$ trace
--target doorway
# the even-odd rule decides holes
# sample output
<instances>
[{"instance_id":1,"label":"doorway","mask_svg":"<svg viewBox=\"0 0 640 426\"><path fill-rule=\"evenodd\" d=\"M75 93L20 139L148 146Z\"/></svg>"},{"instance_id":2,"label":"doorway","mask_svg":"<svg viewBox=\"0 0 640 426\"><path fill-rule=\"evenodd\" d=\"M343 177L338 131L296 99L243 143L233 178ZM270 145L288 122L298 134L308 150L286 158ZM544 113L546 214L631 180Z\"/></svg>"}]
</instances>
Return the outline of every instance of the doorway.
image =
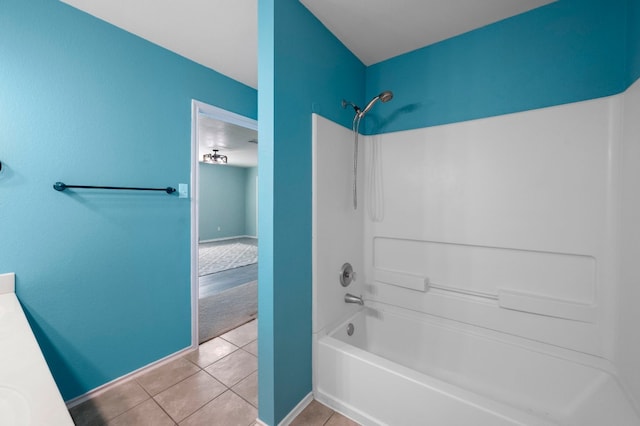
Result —
<instances>
[{"instance_id":1,"label":"doorway","mask_svg":"<svg viewBox=\"0 0 640 426\"><path fill-rule=\"evenodd\" d=\"M191 220L192 345L212 339L257 317L257 142L257 121L195 100L192 104Z\"/></svg>"}]
</instances>

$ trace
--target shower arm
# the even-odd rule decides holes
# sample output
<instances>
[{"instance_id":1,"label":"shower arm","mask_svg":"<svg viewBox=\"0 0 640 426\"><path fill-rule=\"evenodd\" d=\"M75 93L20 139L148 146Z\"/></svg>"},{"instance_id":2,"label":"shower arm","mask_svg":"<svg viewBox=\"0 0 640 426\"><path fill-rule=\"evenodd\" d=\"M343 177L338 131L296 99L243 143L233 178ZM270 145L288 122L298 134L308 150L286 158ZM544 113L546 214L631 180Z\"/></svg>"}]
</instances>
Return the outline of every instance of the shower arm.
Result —
<instances>
[{"instance_id":1,"label":"shower arm","mask_svg":"<svg viewBox=\"0 0 640 426\"><path fill-rule=\"evenodd\" d=\"M345 109L349 106L351 106L354 110L355 111L356 115L359 115L361 113L361 109L356 105L353 102L347 101L343 99L341 105L342 103L342 108Z\"/></svg>"}]
</instances>

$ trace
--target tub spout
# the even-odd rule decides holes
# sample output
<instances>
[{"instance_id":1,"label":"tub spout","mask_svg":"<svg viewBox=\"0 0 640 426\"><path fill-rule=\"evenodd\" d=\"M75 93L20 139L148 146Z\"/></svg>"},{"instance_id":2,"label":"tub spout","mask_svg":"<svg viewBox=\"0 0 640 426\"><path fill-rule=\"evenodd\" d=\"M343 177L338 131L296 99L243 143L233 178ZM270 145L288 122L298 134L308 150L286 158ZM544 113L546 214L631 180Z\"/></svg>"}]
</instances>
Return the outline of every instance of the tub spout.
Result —
<instances>
[{"instance_id":1,"label":"tub spout","mask_svg":"<svg viewBox=\"0 0 640 426\"><path fill-rule=\"evenodd\" d=\"M352 303L362 305L364 305L364 303L361 295L360 297L350 294L351 293L347 293L345 296L344 301L345 299L345 303Z\"/></svg>"}]
</instances>

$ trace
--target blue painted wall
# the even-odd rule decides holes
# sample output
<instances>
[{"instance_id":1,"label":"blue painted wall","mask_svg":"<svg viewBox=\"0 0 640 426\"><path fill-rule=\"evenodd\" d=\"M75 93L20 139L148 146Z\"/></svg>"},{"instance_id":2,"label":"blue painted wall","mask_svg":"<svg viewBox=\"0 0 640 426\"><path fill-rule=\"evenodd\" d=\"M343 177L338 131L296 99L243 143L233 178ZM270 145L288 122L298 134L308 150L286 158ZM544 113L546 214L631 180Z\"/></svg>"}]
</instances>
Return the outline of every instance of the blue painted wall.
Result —
<instances>
[{"instance_id":1,"label":"blue painted wall","mask_svg":"<svg viewBox=\"0 0 640 426\"><path fill-rule=\"evenodd\" d=\"M640 76L640 0L628 0L627 23L627 67L628 75L627 86L631 86Z\"/></svg>"},{"instance_id":2,"label":"blue painted wall","mask_svg":"<svg viewBox=\"0 0 640 426\"><path fill-rule=\"evenodd\" d=\"M164 186L189 181L190 99L196 99L256 119L256 91L53 0L0 1L0 158L6 170L0 179L0 272L16 271L18 292L65 398L71 398L189 345L189 201L158 194L89 192L57 193L50 188L53 182ZM618 93L640 75L637 1L565 0L365 69L297 0L263 0L259 1L260 159L260 360L260 418L272 425L281 420L311 389L311 111L350 127L353 112L339 108L342 97L360 104L383 89L395 90L394 102L377 106L367 118L370 131L393 131L510 112Z\"/></svg>"},{"instance_id":3,"label":"blue painted wall","mask_svg":"<svg viewBox=\"0 0 640 426\"><path fill-rule=\"evenodd\" d=\"M347 127L351 126L352 112L338 107L342 97L361 105L383 90L393 90L396 98L390 103L377 105L366 118L367 133L395 131L460 121L526 110L611 95L622 91L640 74L639 41L627 44L628 37L638 32L638 0L562 0L547 6L369 67L363 73L362 66L295 0L265 0L259 2L259 43L260 209L260 265L259 382L260 419L274 426L310 391L311 277L311 252L310 112L316 112ZM362 92L362 77L366 79L366 98Z\"/></svg>"},{"instance_id":4,"label":"blue painted wall","mask_svg":"<svg viewBox=\"0 0 640 426\"><path fill-rule=\"evenodd\" d=\"M260 140L258 147L258 193L259 203L258 228L259 232L258 247L259 258L258 271L258 309L259 313L258 330L258 417L269 426L277 424L275 417L276 386L276 376L274 371L276 343L274 335L276 325L275 320L274 298L275 290L273 257L275 245L274 220L275 197L273 193L274 187L275 124L274 120L275 88L274 80L275 76L275 11L274 0L259 0L258 5L258 85L260 89L258 99L258 132ZM286 332L286 326L280 325L281 333Z\"/></svg>"},{"instance_id":5,"label":"blue painted wall","mask_svg":"<svg viewBox=\"0 0 640 426\"><path fill-rule=\"evenodd\" d=\"M443 124L545 107L606 96L622 92L629 84L629 76L625 64L629 52L626 46L627 20L634 19L627 12L629 2L625 0L560 0L546 6L376 64L367 69L367 92L369 98L384 90L394 90L394 101L376 108L366 120L367 133L389 132ZM636 33L638 25L637 0L633 0L636 22L628 24ZM636 53L634 64L636 76L639 67Z\"/></svg>"},{"instance_id":6,"label":"blue painted wall","mask_svg":"<svg viewBox=\"0 0 640 426\"><path fill-rule=\"evenodd\" d=\"M236 167L199 163L199 241L248 235L255 236L256 204L255 168ZM253 226L248 229L247 224L252 222Z\"/></svg>"},{"instance_id":7,"label":"blue painted wall","mask_svg":"<svg viewBox=\"0 0 640 426\"><path fill-rule=\"evenodd\" d=\"M257 197L257 181L258 171L257 167L246 168L245 204L246 208L245 219L245 235L252 236L257 236L257 216L258 212Z\"/></svg>"},{"instance_id":8,"label":"blue painted wall","mask_svg":"<svg viewBox=\"0 0 640 426\"><path fill-rule=\"evenodd\" d=\"M255 119L257 115L257 91L54 0L1 0L0 5L0 160L6 170L0 178L0 271L17 273L17 294L24 307L58 385L67 400L190 345L190 201L161 193L134 193L81 190L62 193L52 190L52 184L59 180L71 184L82 184L165 187L189 182L190 164L191 99L194 98Z\"/></svg>"},{"instance_id":9,"label":"blue painted wall","mask_svg":"<svg viewBox=\"0 0 640 426\"><path fill-rule=\"evenodd\" d=\"M311 113L315 112L350 127L352 112L340 108L342 98L363 99L365 67L314 17L296 0L262 0L258 2L259 14L259 200L259 247L260 257L259 280L259 417L269 425L275 425L311 391L311 212Z\"/></svg>"}]
</instances>

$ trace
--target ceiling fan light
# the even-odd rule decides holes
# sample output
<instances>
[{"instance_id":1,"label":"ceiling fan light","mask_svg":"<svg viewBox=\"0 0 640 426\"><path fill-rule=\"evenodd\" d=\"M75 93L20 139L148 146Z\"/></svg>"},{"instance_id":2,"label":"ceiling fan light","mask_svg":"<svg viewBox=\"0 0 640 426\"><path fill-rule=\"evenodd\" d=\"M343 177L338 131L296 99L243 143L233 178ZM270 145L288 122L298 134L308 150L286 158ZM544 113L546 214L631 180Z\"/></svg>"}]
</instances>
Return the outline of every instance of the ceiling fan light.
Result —
<instances>
[{"instance_id":1,"label":"ceiling fan light","mask_svg":"<svg viewBox=\"0 0 640 426\"><path fill-rule=\"evenodd\" d=\"M218 154L218 150L214 149L212 154L204 154L203 157L203 161L204 163L215 164L227 164L229 158L225 155Z\"/></svg>"}]
</instances>

